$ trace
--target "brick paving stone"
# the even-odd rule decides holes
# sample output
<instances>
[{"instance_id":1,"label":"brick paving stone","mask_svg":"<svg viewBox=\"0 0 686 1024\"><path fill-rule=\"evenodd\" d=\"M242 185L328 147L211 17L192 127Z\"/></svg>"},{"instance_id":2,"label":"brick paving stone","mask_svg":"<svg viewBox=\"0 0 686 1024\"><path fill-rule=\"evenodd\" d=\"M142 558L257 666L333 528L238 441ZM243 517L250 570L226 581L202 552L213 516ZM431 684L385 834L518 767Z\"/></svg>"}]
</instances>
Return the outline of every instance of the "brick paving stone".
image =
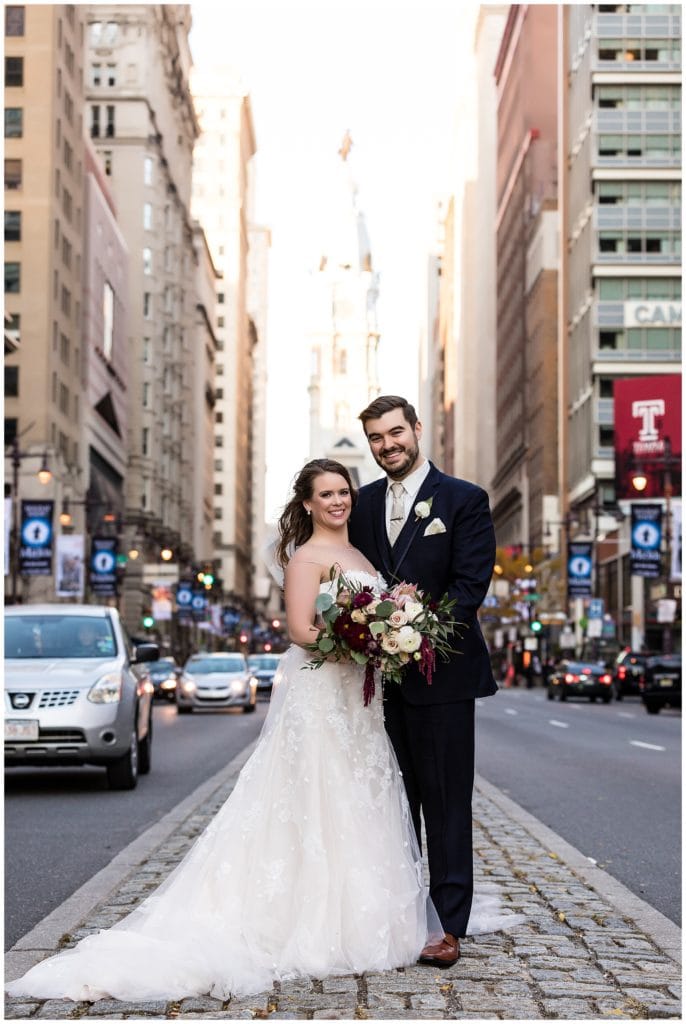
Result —
<instances>
[{"instance_id":1,"label":"brick paving stone","mask_svg":"<svg viewBox=\"0 0 686 1024\"><path fill-rule=\"evenodd\" d=\"M421 1010L445 1010L446 1006L446 1000L445 995L430 993L428 994L417 994L410 997L410 1008Z\"/></svg>"},{"instance_id":2,"label":"brick paving stone","mask_svg":"<svg viewBox=\"0 0 686 1024\"><path fill-rule=\"evenodd\" d=\"M322 993L327 994L344 993L356 996L358 988L357 982L354 978L347 976L334 976L322 980Z\"/></svg>"},{"instance_id":3,"label":"brick paving stone","mask_svg":"<svg viewBox=\"0 0 686 1024\"><path fill-rule=\"evenodd\" d=\"M313 1014L312 1019L323 1019L346 1020L351 1020L355 1019L355 1012L356 1008L354 1005L343 1009L321 1010L316 1010Z\"/></svg>"},{"instance_id":4,"label":"brick paving stone","mask_svg":"<svg viewBox=\"0 0 686 1024\"><path fill-rule=\"evenodd\" d=\"M111 1012L129 1015L138 1014L146 1017L154 1015L165 1016L169 1000L151 1000L129 1001L110 999L101 999L90 1005L88 1011L90 1015L101 1017L107 1017Z\"/></svg>"},{"instance_id":5,"label":"brick paving stone","mask_svg":"<svg viewBox=\"0 0 686 1024\"><path fill-rule=\"evenodd\" d=\"M569 997L571 998L547 999L543 1000L544 1016L554 1019L563 1019L576 1020L596 1016L589 1011L589 1006L586 1001Z\"/></svg>"},{"instance_id":6,"label":"brick paving stone","mask_svg":"<svg viewBox=\"0 0 686 1024\"><path fill-rule=\"evenodd\" d=\"M188 1012L198 1012L218 1010L222 1009L223 1004L221 1000L220 1000L208 996L204 997L187 997L180 1001L180 1011L185 1013Z\"/></svg>"},{"instance_id":7,"label":"brick paving stone","mask_svg":"<svg viewBox=\"0 0 686 1024\"><path fill-rule=\"evenodd\" d=\"M28 1003L26 1002L16 1002L5 1007L4 1014L5 1019L25 1019L30 1017L37 1009L41 1004L37 1002Z\"/></svg>"},{"instance_id":8,"label":"brick paving stone","mask_svg":"<svg viewBox=\"0 0 686 1024\"><path fill-rule=\"evenodd\" d=\"M78 1005L71 1000L65 999L50 999L43 1002L35 1017L46 1019L65 1019L71 1017Z\"/></svg>"}]
</instances>

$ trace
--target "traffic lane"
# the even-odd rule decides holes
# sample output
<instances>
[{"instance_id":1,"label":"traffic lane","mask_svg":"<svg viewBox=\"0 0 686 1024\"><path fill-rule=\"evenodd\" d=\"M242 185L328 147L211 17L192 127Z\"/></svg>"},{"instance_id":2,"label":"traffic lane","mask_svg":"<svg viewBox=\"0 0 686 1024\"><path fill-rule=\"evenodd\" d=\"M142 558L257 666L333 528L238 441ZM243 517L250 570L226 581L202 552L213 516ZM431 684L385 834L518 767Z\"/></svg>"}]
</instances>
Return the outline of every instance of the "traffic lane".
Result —
<instances>
[{"instance_id":1,"label":"traffic lane","mask_svg":"<svg viewBox=\"0 0 686 1024\"><path fill-rule=\"evenodd\" d=\"M152 770L149 775L140 777L137 788L130 792L109 791L103 768L8 768L5 773L5 949L13 944L103 867L120 851L242 751L260 733L268 702L258 702L256 713L246 714L235 711L204 711L179 717L172 704L155 704Z\"/></svg>"},{"instance_id":2,"label":"traffic lane","mask_svg":"<svg viewBox=\"0 0 686 1024\"><path fill-rule=\"evenodd\" d=\"M484 777L675 922L680 922L681 827L680 721L675 716L656 722L654 716L640 717L640 704L636 720L611 713L613 706L549 702L533 691L518 692L502 691L494 698L477 702L477 769ZM631 745L634 738L666 749L660 751Z\"/></svg>"}]
</instances>

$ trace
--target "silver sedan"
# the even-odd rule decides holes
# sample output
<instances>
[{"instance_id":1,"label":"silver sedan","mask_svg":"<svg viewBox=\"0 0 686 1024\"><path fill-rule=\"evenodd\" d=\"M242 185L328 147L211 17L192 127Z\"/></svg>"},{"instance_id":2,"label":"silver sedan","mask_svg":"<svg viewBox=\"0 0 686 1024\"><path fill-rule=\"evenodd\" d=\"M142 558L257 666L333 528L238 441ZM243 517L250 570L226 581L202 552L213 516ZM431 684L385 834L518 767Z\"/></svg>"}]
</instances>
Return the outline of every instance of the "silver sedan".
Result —
<instances>
[{"instance_id":1,"label":"silver sedan","mask_svg":"<svg viewBox=\"0 0 686 1024\"><path fill-rule=\"evenodd\" d=\"M148 773L151 763L153 686L145 670L136 666L159 657L157 644L139 644L135 649L127 638L116 609L107 606L53 604L12 606L5 609L5 761L7 765L104 765L111 789L133 789L140 774Z\"/></svg>"},{"instance_id":2,"label":"silver sedan","mask_svg":"<svg viewBox=\"0 0 686 1024\"><path fill-rule=\"evenodd\" d=\"M232 652L224 653L215 652L192 656L186 663L183 674L176 689L177 708L179 713L188 713L200 708L217 708L240 707L246 712L254 712L256 705L257 679L250 671L245 657L241 654Z\"/></svg>"}]
</instances>

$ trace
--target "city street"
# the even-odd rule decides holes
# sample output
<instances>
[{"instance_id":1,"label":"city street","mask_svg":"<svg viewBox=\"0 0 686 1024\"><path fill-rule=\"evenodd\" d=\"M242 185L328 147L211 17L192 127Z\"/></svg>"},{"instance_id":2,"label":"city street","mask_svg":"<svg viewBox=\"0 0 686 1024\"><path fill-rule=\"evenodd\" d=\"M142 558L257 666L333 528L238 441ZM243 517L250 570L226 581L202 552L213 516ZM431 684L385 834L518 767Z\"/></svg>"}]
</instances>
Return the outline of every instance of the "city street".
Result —
<instances>
[{"instance_id":1,"label":"city street","mask_svg":"<svg viewBox=\"0 0 686 1024\"><path fill-rule=\"evenodd\" d=\"M201 712L179 718L174 706L165 702L154 705L154 738L151 774L140 777L136 790L129 792L108 791L104 769L90 767L78 768L12 769L5 772L5 946L6 950L105 865L127 845L238 754L259 733L268 705L263 701L252 716L233 711Z\"/></svg>"},{"instance_id":2,"label":"city street","mask_svg":"<svg viewBox=\"0 0 686 1024\"><path fill-rule=\"evenodd\" d=\"M477 701L477 772L675 923L680 923L681 825L681 712L667 709L656 716L648 715L638 697L607 705L580 700L548 701L544 689L502 689L495 697Z\"/></svg>"}]
</instances>

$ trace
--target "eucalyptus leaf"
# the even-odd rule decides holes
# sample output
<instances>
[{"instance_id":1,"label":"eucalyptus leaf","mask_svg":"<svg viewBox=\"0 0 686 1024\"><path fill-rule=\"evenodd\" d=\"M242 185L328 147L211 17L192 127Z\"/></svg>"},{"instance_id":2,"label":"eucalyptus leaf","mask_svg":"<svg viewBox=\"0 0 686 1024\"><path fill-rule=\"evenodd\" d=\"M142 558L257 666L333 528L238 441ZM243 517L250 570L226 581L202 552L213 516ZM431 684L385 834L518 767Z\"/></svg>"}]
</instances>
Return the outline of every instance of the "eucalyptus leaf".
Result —
<instances>
[{"instance_id":1,"label":"eucalyptus leaf","mask_svg":"<svg viewBox=\"0 0 686 1024\"><path fill-rule=\"evenodd\" d=\"M387 625L383 622L374 621L369 624L369 629L372 634L377 635L381 634L387 631Z\"/></svg>"},{"instance_id":2,"label":"eucalyptus leaf","mask_svg":"<svg viewBox=\"0 0 686 1024\"><path fill-rule=\"evenodd\" d=\"M368 659L367 655L357 651L351 650L350 655L357 664L364 665L367 663Z\"/></svg>"},{"instance_id":3,"label":"eucalyptus leaf","mask_svg":"<svg viewBox=\"0 0 686 1024\"><path fill-rule=\"evenodd\" d=\"M335 645L334 641L331 637L327 636L322 636L318 642L318 646L319 650L323 653L330 653L334 649Z\"/></svg>"},{"instance_id":4,"label":"eucalyptus leaf","mask_svg":"<svg viewBox=\"0 0 686 1024\"><path fill-rule=\"evenodd\" d=\"M327 593L322 593L317 596L315 603L315 607L318 612L324 612L332 606L334 602L333 597Z\"/></svg>"},{"instance_id":5,"label":"eucalyptus leaf","mask_svg":"<svg viewBox=\"0 0 686 1024\"><path fill-rule=\"evenodd\" d=\"M380 601L375 610L375 615L380 618L386 618L392 614L396 607L394 603L390 600Z\"/></svg>"}]
</instances>

